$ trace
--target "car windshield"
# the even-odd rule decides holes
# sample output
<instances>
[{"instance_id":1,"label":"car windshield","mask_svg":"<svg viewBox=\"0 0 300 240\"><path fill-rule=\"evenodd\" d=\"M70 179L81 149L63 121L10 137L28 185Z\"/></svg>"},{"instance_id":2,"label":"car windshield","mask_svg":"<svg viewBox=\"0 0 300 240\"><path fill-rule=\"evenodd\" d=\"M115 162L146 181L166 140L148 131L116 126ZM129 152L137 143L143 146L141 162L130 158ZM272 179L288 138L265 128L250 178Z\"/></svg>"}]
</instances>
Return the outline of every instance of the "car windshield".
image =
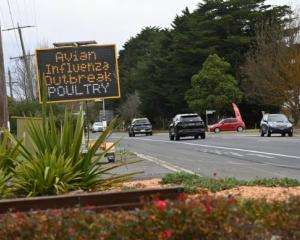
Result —
<instances>
[{"instance_id":1,"label":"car windshield","mask_svg":"<svg viewBox=\"0 0 300 240\"><path fill-rule=\"evenodd\" d=\"M269 115L268 120L268 121L273 122L288 122L288 120L286 116L281 114L277 114L279 115Z\"/></svg>"},{"instance_id":2,"label":"car windshield","mask_svg":"<svg viewBox=\"0 0 300 240\"><path fill-rule=\"evenodd\" d=\"M139 119L137 120L136 120L132 123L136 125L146 124L150 124L149 120L147 119Z\"/></svg>"},{"instance_id":3,"label":"car windshield","mask_svg":"<svg viewBox=\"0 0 300 240\"><path fill-rule=\"evenodd\" d=\"M196 121L201 121L201 120L200 116L196 115L188 115L184 116L181 116L183 122Z\"/></svg>"}]
</instances>

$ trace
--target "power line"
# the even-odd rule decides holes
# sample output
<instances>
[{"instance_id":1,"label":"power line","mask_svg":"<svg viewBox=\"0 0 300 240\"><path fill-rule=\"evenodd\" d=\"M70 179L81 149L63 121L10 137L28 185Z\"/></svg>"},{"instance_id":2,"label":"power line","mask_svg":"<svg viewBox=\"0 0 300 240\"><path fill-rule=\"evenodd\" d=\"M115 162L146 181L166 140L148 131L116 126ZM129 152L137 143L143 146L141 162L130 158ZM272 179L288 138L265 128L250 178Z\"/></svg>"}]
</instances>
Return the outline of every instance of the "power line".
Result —
<instances>
[{"instance_id":1,"label":"power line","mask_svg":"<svg viewBox=\"0 0 300 240\"><path fill-rule=\"evenodd\" d=\"M37 4L36 0L33 0L33 10L34 14L33 15L34 19L34 23L37 27L38 26L37 21L37 15L36 4ZM36 46L40 45L39 44L39 36L38 27L35 28L36 40Z\"/></svg>"},{"instance_id":2,"label":"power line","mask_svg":"<svg viewBox=\"0 0 300 240\"><path fill-rule=\"evenodd\" d=\"M0 6L0 22L2 19L2 23L4 20L4 15L2 11L1 4Z\"/></svg>"},{"instance_id":3,"label":"power line","mask_svg":"<svg viewBox=\"0 0 300 240\"><path fill-rule=\"evenodd\" d=\"M17 11L16 9L17 15L19 18L18 17L18 21L22 26L21 14L18 2L18 0L15 0L15 4Z\"/></svg>"},{"instance_id":4,"label":"power line","mask_svg":"<svg viewBox=\"0 0 300 240\"><path fill-rule=\"evenodd\" d=\"M7 0L7 2L9 10L10 17L12 24L13 27L15 27L15 26L12 14L11 7L9 1L10 0ZM15 38L17 46L20 52L21 52L21 50L18 44L16 32L14 31Z\"/></svg>"},{"instance_id":5,"label":"power line","mask_svg":"<svg viewBox=\"0 0 300 240\"><path fill-rule=\"evenodd\" d=\"M11 24L8 24L7 19L9 18L5 17L4 11L5 12L1 6L0 4L0 14L2 17L2 21L1 21L3 26L5 26L5 25L7 26ZM9 34L5 36L3 36L3 45L5 42L9 42L13 43L15 41L13 35ZM4 39L8 38L7 39L7 40ZM5 20L7 21L4 21Z\"/></svg>"},{"instance_id":6,"label":"power line","mask_svg":"<svg viewBox=\"0 0 300 240\"><path fill-rule=\"evenodd\" d=\"M25 97L29 96L29 99L34 99L35 96L34 95L33 85L31 71L30 73L30 68L27 57L26 58L26 53L23 40L22 33L22 29L26 28L35 27L33 26L24 26L20 27L18 23L18 26L13 28L5 29L2 31L18 30L19 35L20 39L20 41L22 49L23 59L26 71L27 82L28 84L29 89L29 93L28 96L26 90L25 93Z\"/></svg>"}]
</instances>

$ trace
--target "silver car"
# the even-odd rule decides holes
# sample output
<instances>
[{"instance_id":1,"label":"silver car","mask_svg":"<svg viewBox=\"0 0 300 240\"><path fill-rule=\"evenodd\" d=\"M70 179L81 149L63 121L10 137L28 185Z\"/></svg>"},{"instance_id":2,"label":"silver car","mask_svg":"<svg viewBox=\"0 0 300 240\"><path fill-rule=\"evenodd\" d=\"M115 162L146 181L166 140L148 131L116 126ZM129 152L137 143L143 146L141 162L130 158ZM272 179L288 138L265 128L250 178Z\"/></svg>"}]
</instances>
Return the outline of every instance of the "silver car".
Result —
<instances>
[{"instance_id":1,"label":"silver car","mask_svg":"<svg viewBox=\"0 0 300 240\"><path fill-rule=\"evenodd\" d=\"M284 114L264 114L260 124L260 131L262 138L265 134L269 137L274 133L278 133L284 136L287 134L291 137L293 136L293 126L292 124Z\"/></svg>"},{"instance_id":2,"label":"silver car","mask_svg":"<svg viewBox=\"0 0 300 240\"><path fill-rule=\"evenodd\" d=\"M102 122L94 122L92 126L92 130L93 134L95 132L103 132L104 131L104 127Z\"/></svg>"}]
</instances>

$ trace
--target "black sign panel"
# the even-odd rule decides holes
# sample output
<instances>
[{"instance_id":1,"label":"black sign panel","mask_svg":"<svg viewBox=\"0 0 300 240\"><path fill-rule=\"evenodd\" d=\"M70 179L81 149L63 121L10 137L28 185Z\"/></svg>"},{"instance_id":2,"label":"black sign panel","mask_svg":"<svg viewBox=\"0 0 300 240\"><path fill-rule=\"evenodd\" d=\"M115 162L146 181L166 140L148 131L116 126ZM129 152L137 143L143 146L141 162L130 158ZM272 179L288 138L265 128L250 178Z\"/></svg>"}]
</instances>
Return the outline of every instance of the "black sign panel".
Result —
<instances>
[{"instance_id":1,"label":"black sign panel","mask_svg":"<svg viewBox=\"0 0 300 240\"><path fill-rule=\"evenodd\" d=\"M69 101L79 101L103 98L120 98L120 87L118 74L118 70L115 45L89 45L91 46L69 47L65 47L46 49L36 49L36 61L38 81L39 97L40 103L42 100L42 94L45 92L46 101L49 103ZM46 86L46 91L42 91L43 86Z\"/></svg>"}]
</instances>

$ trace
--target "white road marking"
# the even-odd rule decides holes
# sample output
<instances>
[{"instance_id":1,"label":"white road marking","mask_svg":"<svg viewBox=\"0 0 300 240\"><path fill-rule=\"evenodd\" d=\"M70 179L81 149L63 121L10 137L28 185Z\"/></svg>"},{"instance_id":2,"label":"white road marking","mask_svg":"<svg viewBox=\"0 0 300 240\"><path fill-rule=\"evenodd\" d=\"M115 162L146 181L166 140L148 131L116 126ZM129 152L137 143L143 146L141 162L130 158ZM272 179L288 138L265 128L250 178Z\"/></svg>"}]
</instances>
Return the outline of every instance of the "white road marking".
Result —
<instances>
[{"instance_id":1,"label":"white road marking","mask_svg":"<svg viewBox=\"0 0 300 240\"><path fill-rule=\"evenodd\" d=\"M276 166L277 167L292 168L297 168L297 166L293 166L289 165L279 164L266 162L263 164L267 165Z\"/></svg>"},{"instance_id":2,"label":"white road marking","mask_svg":"<svg viewBox=\"0 0 300 240\"><path fill-rule=\"evenodd\" d=\"M198 146L208 148L212 148L228 150L235 151L253 153L267 155L281 157L289 158L300 159L300 156L289 155L281 154L266 152L259 151L247 149L243 149L237 148L227 147L210 145L200 144L184 142L171 141L163 140L158 140L146 138L141 138L137 139L137 138L134 140L147 141L158 142L162 142L172 144L181 144L194 146ZM131 137L130 139L132 140ZM128 137L127 139L129 139Z\"/></svg>"},{"instance_id":3,"label":"white road marking","mask_svg":"<svg viewBox=\"0 0 300 240\"><path fill-rule=\"evenodd\" d=\"M226 164L239 165L248 166L252 166L253 164L246 163L242 163L233 161L230 161L226 162Z\"/></svg>"},{"instance_id":4,"label":"white road marking","mask_svg":"<svg viewBox=\"0 0 300 240\"><path fill-rule=\"evenodd\" d=\"M232 152L230 152L230 154L236 156L241 157L245 156L243 155L238 153Z\"/></svg>"},{"instance_id":5,"label":"white road marking","mask_svg":"<svg viewBox=\"0 0 300 240\"><path fill-rule=\"evenodd\" d=\"M143 159L153 162L158 165L166 168L172 171L177 172L184 172L196 175L200 175L192 171L175 165L162 160L156 158L148 155L142 154L135 152L134 152L137 156Z\"/></svg>"},{"instance_id":6,"label":"white road marking","mask_svg":"<svg viewBox=\"0 0 300 240\"><path fill-rule=\"evenodd\" d=\"M256 156L263 158L267 158L271 159L275 157L263 155L261 154L256 154L250 153L245 155Z\"/></svg>"},{"instance_id":7,"label":"white road marking","mask_svg":"<svg viewBox=\"0 0 300 240\"><path fill-rule=\"evenodd\" d=\"M224 154L220 151L216 150L215 151L214 153L220 155Z\"/></svg>"}]
</instances>

